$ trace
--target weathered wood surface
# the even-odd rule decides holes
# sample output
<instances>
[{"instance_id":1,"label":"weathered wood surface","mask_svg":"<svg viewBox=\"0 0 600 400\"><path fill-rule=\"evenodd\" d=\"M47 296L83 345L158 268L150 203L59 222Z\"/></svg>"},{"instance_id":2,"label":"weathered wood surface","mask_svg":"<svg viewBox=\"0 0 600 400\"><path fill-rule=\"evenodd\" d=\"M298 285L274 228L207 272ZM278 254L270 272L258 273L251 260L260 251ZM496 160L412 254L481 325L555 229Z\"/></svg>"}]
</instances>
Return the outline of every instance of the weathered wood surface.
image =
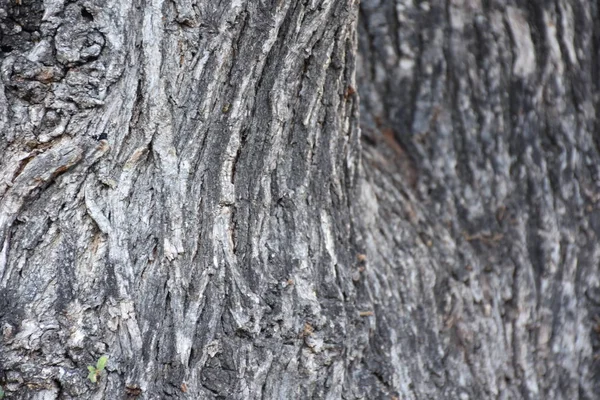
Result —
<instances>
[{"instance_id":1,"label":"weathered wood surface","mask_svg":"<svg viewBox=\"0 0 600 400\"><path fill-rule=\"evenodd\" d=\"M597 123L600 22L598 4L584 0L524 1L408 1L394 0L226 1L0 0L0 152L0 385L15 399L123 398L342 399L594 399L600 396L599 370L600 259L600 136ZM87 367L104 354L111 358L97 385L87 381Z\"/></svg>"}]
</instances>

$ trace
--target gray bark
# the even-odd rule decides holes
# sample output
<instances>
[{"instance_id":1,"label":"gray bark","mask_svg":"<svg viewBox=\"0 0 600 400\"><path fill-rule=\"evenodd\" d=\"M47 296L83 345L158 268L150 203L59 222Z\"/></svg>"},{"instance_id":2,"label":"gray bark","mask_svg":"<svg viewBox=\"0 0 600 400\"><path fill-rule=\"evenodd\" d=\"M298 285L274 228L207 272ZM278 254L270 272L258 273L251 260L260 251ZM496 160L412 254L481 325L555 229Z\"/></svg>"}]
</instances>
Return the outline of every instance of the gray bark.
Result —
<instances>
[{"instance_id":1,"label":"gray bark","mask_svg":"<svg viewBox=\"0 0 600 400\"><path fill-rule=\"evenodd\" d=\"M128 398L337 399L590 399L600 396L598 352L600 348L600 138L597 127L600 20L598 4L585 0L493 1L317 0L301 1L95 0L0 0L0 151L0 384L12 399ZM108 354L108 366L96 384L89 381L87 367Z\"/></svg>"}]
</instances>

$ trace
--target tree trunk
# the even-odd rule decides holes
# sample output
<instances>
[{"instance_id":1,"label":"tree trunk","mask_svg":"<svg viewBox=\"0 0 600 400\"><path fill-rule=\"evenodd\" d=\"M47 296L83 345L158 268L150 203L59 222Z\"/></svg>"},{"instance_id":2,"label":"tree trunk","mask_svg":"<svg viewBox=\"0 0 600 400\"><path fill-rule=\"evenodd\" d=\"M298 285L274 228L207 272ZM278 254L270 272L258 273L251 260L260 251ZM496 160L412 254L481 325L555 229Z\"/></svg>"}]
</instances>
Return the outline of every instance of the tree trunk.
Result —
<instances>
[{"instance_id":1,"label":"tree trunk","mask_svg":"<svg viewBox=\"0 0 600 400\"><path fill-rule=\"evenodd\" d=\"M600 136L596 121L599 93L600 15L597 4L588 0L501 1L491 0L430 1L386 0L227 0L220 1L0 0L1 65L0 136L0 383L10 399L158 399L169 398L210 399L594 399L600 396ZM110 358L96 384L87 379L88 369L104 354Z\"/></svg>"}]
</instances>

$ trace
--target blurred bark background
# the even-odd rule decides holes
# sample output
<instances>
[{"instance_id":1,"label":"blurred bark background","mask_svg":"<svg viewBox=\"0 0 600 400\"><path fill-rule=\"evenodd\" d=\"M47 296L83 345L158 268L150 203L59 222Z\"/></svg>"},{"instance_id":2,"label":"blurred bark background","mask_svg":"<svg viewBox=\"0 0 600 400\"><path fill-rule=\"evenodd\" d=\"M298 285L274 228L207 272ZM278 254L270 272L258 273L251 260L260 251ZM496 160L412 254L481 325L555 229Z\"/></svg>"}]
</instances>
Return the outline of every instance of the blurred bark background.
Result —
<instances>
[{"instance_id":1,"label":"blurred bark background","mask_svg":"<svg viewBox=\"0 0 600 400\"><path fill-rule=\"evenodd\" d=\"M378 0L211 0L0 0L0 341L0 384L13 399L256 399L594 399L600 397L600 134L596 116L599 98L600 14L597 3L586 0ZM87 381L87 368L103 355L109 355L107 367L96 384Z\"/></svg>"}]
</instances>

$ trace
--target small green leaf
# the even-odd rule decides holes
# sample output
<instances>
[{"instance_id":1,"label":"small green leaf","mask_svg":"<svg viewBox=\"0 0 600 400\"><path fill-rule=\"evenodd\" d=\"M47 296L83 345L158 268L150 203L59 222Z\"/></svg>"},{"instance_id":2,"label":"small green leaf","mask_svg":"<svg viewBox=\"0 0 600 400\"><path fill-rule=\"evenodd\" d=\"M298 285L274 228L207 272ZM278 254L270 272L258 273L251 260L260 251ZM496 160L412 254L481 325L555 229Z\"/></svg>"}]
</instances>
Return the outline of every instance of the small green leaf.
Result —
<instances>
[{"instance_id":1,"label":"small green leaf","mask_svg":"<svg viewBox=\"0 0 600 400\"><path fill-rule=\"evenodd\" d=\"M87 366L87 369L91 372L95 373L96 369L95 367L91 366Z\"/></svg>"},{"instance_id":2,"label":"small green leaf","mask_svg":"<svg viewBox=\"0 0 600 400\"><path fill-rule=\"evenodd\" d=\"M4 398L5 393L2 386L0 386L0 399Z\"/></svg>"},{"instance_id":3,"label":"small green leaf","mask_svg":"<svg viewBox=\"0 0 600 400\"><path fill-rule=\"evenodd\" d=\"M97 378L96 371L90 371L89 375L88 373L88 378L92 383L96 383L97 382Z\"/></svg>"},{"instance_id":4,"label":"small green leaf","mask_svg":"<svg viewBox=\"0 0 600 400\"><path fill-rule=\"evenodd\" d=\"M106 355L100 357L97 363L96 369L101 372L102 371L103 371L108 360L108 356L104 356Z\"/></svg>"}]
</instances>

